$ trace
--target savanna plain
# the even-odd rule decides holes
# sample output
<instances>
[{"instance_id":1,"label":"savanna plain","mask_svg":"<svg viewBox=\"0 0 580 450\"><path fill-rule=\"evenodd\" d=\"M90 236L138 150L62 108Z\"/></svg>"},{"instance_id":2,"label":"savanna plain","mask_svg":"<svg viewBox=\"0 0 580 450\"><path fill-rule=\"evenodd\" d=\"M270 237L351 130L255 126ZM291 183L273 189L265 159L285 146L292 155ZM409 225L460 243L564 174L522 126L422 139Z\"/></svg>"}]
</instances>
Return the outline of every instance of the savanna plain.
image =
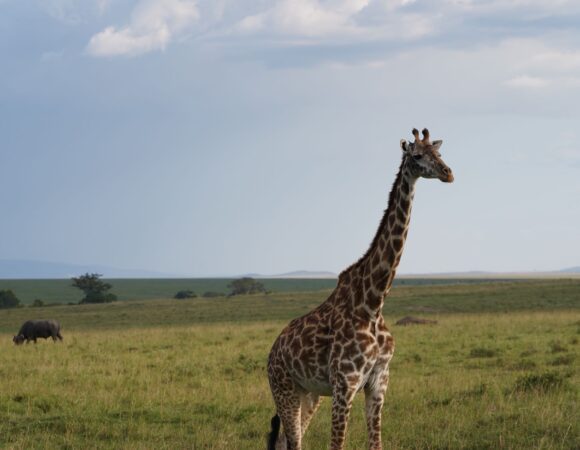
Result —
<instances>
[{"instance_id":1,"label":"savanna plain","mask_svg":"<svg viewBox=\"0 0 580 450\"><path fill-rule=\"evenodd\" d=\"M274 407L267 382L266 361L271 344L288 321L303 314L326 299L331 289L310 283L311 291L299 288L300 279L266 295L178 300L168 298L123 300L105 305L76 305L0 310L0 448L18 449L263 449ZM580 449L578 356L580 348L580 280L570 280L519 280L398 284L387 300L383 314L397 342L383 415L384 448L403 449ZM64 343L46 341L15 347L10 340L24 320L49 317L61 321ZM327 449L330 433L330 401L326 397L305 436L304 449ZM362 398L359 394L353 408L347 436L347 449L367 448ZM395 326L397 320L409 314L438 321L435 325Z\"/></svg>"}]
</instances>

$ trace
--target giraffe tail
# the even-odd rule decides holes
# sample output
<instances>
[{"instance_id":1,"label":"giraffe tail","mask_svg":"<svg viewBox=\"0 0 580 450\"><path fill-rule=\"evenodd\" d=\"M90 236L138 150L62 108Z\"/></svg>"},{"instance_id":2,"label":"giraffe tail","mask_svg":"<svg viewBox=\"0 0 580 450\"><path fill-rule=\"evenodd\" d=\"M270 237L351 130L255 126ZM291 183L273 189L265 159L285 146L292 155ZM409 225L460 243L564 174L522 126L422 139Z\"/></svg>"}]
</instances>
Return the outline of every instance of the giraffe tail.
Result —
<instances>
[{"instance_id":1,"label":"giraffe tail","mask_svg":"<svg viewBox=\"0 0 580 450\"><path fill-rule=\"evenodd\" d=\"M276 442L277 442L280 428L280 419L277 413L276 415L272 417L271 422L271 431L268 435L268 445L267 449L270 450L275 450Z\"/></svg>"}]
</instances>

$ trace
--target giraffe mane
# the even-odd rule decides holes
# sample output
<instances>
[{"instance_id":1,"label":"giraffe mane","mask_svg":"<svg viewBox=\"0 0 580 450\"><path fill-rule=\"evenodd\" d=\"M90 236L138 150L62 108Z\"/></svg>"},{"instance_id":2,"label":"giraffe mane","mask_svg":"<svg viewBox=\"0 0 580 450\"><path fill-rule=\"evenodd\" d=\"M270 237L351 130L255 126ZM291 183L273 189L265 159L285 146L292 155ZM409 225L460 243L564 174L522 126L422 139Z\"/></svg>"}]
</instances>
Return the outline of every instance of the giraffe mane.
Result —
<instances>
[{"instance_id":1,"label":"giraffe mane","mask_svg":"<svg viewBox=\"0 0 580 450\"><path fill-rule=\"evenodd\" d=\"M338 279L340 280L343 274L362 264L370 254L372 249L377 245L381 235L381 231L385 226L392 208L396 208L396 194L397 186L401 180L403 171L403 167L405 160L405 155L400 164L399 169L392 186L389 195L388 203L374 237L365 253L354 263L349 266L340 273Z\"/></svg>"}]
</instances>

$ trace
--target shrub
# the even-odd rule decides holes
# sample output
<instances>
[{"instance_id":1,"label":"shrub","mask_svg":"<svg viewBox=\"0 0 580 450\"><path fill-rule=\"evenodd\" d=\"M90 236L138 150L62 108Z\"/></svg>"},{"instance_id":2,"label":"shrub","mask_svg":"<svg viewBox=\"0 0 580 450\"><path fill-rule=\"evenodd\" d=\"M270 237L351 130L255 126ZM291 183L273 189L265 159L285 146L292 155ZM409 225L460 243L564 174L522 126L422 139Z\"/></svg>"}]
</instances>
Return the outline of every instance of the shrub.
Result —
<instances>
[{"instance_id":1,"label":"shrub","mask_svg":"<svg viewBox=\"0 0 580 450\"><path fill-rule=\"evenodd\" d=\"M242 277L244 278L234 280L227 285L231 289L230 296L239 295L253 294L260 293L266 293L266 290L263 284L249 277Z\"/></svg>"},{"instance_id":2,"label":"shrub","mask_svg":"<svg viewBox=\"0 0 580 450\"><path fill-rule=\"evenodd\" d=\"M40 299L35 299L31 306L34 307L41 307L45 306L44 302Z\"/></svg>"},{"instance_id":3,"label":"shrub","mask_svg":"<svg viewBox=\"0 0 580 450\"><path fill-rule=\"evenodd\" d=\"M560 341L551 341L549 345L551 353L566 352L568 351L566 347L561 344Z\"/></svg>"},{"instance_id":4,"label":"shrub","mask_svg":"<svg viewBox=\"0 0 580 450\"><path fill-rule=\"evenodd\" d=\"M487 358L496 356L499 352L497 350L480 347L476 347L478 348L473 348L470 352L469 356L471 357L478 358Z\"/></svg>"},{"instance_id":5,"label":"shrub","mask_svg":"<svg viewBox=\"0 0 580 450\"><path fill-rule=\"evenodd\" d=\"M81 304L104 303L109 303L117 301L117 296L111 293L95 292L90 292L78 303Z\"/></svg>"},{"instance_id":6,"label":"shrub","mask_svg":"<svg viewBox=\"0 0 580 450\"><path fill-rule=\"evenodd\" d=\"M211 291L208 291L203 293L202 297L207 298L224 297L225 295L224 293Z\"/></svg>"},{"instance_id":7,"label":"shrub","mask_svg":"<svg viewBox=\"0 0 580 450\"><path fill-rule=\"evenodd\" d=\"M20 301L13 292L12 290L0 290L0 309L14 308L20 306Z\"/></svg>"},{"instance_id":8,"label":"shrub","mask_svg":"<svg viewBox=\"0 0 580 450\"><path fill-rule=\"evenodd\" d=\"M517 391L541 391L543 392L562 387L565 381L563 375L553 372L548 372L541 374L530 374L519 377L515 383L514 389Z\"/></svg>"},{"instance_id":9,"label":"shrub","mask_svg":"<svg viewBox=\"0 0 580 450\"><path fill-rule=\"evenodd\" d=\"M560 355L550 362L550 365L555 366L566 365L570 365L573 363L574 359L574 355Z\"/></svg>"},{"instance_id":10,"label":"shrub","mask_svg":"<svg viewBox=\"0 0 580 450\"><path fill-rule=\"evenodd\" d=\"M180 290L182 291L178 291L174 296L175 299L181 299L196 298L197 296L193 291L189 290Z\"/></svg>"}]
</instances>

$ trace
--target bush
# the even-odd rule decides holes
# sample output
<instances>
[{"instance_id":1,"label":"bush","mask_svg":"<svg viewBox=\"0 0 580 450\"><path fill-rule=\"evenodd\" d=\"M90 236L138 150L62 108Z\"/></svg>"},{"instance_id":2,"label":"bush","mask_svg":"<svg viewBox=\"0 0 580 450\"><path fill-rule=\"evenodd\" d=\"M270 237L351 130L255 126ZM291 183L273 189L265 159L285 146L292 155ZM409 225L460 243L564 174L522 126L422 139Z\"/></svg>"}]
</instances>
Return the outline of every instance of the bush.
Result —
<instances>
[{"instance_id":1,"label":"bush","mask_svg":"<svg viewBox=\"0 0 580 450\"><path fill-rule=\"evenodd\" d=\"M530 374L520 377L516 380L515 387L515 391L541 391L543 392L562 387L564 384L564 377L560 374L553 372L547 372L542 374Z\"/></svg>"},{"instance_id":2,"label":"bush","mask_svg":"<svg viewBox=\"0 0 580 450\"><path fill-rule=\"evenodd\" d=\"M84 304L105 303L109 303L117 301L117 296L111 293L95 292L89 292L78 304Z\"/></svg>"},{"instance_id":3,"label":"bush","mask_svg":"<svg viewBox=\"0 0 580 450\"><path fill-rule=\"evenodd\" d=\"M210 291L206 291L208 292L203 293L202 297L207 298L223 297L226 295L223 293Z\"/></svg>"},{"instance_id":4,"label":"bush","mask_svg":"<svg viewBox=\"0 0 580 450\"><path fill-rule=\"evenodd\" d=\"M232 290L229 295L231 296L238 295L254 294L259 293L264 293L266 292L265 288L263 284L249 277L244 277L233 281L227 286Z\"/></svg>"},{"instance_id":5,"label":"bush","mask_svg":"<svg viewBox=\"0 0 580 450\"><path fill-rule=\"evenodd\" d=\"M560 341L553 341L549 343L550 351L551 353L566 352L568 351L566 347L561 344Z\"/></svg>"},{"instance_id":6,"label":"bush","mask_svg":"<svg viewBox=\"0 0 580 450\"><path fill-rule=\"evenodd\" d=\"M0 290L0 309L14 308L20 306L20 301L13 292L12 290Z\"/></svg>"},{"instance_id":7,"label":"bush","mask_svg":"<svg viewBox=\"0 0 580 450\"><path fill-rule=\"evenodd\" d=\"M44 302L40 299L35 299L31 306L34 307L41 307L45 306Z\"/></svg>"},{"instance_id":8,"label":"bush","mask_svg":"<svg viewBox=\"0 0 580 450\"><path fill-rule=\"evenodd\" d=\"M497 350L480 347L476 347L478 348L473 348L470 352L469 356L471 357L478 358L488 358L496 356L499 352Z\"/></svg>"},{"instance_id":9,"label":"bush","mask_svg":"<svg viewBox=\"0 0 580 450\"><path fill-rule=\"evenodd\" d=\"M180 290L182 291L178 291L174 296L175 299L181 299L196 298L197 296L193 291L189 290Z\"/></svg>"}]
</instances>

